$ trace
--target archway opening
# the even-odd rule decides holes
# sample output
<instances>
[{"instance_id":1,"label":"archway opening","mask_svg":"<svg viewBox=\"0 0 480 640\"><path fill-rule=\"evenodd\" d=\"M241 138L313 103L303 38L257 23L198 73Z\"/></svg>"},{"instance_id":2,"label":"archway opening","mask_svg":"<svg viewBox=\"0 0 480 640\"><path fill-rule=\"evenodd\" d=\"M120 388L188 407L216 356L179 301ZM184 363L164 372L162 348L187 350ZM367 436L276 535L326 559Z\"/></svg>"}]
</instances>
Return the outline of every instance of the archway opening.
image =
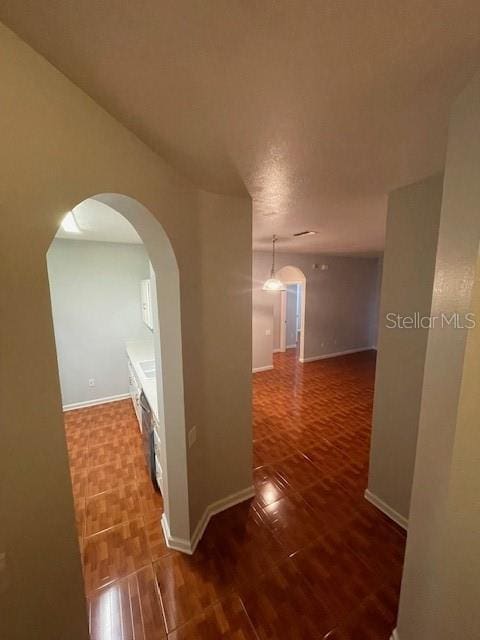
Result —
<instances>
[{"instance_id":1,"label":"archway opening","mask_svg":"<svg viewBox=\"0 0 480 640\"><path fill-rule=\"evenodd\" d=\"M289 265L283 267L276 272L276 277L280 279L286 287L285 291L275 293L276 298L274 302L274 336L278 335L278 351L283 352L290 348L296 348L298 361L302 362L304 358L305 318L306 284L305 274L297 267Z\"/></svg>"},{"instance_id":2,"label":"archway opening","mask_svg":"<svg viewBox=\"0 0 480 640\"><path fill-rule=\"evenodd\" d=\"M173 249L160 222L136 200L120 194L101 194L83 201L64 217L47 254L52 310L75 506L87 590L97 589L110 581L112 572L120 574L143 563L155 544L168 544L172 537L190 539L183 385L179 273ZM129 544L111 565L99 563L98 540L102 535L107 548L113 538ZM136 537L136 552L132 553L131 537Z\"/></svg>"}]
</instances>

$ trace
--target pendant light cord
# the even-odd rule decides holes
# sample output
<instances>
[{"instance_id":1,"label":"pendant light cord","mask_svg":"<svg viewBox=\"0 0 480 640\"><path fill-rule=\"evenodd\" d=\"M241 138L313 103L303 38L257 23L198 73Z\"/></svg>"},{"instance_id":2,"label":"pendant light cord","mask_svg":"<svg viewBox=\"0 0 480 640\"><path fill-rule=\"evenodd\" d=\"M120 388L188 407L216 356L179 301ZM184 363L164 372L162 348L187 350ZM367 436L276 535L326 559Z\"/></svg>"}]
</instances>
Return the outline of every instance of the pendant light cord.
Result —
<instances>
[{"instance_id":1,"label":"pendant light cord","mask_svg":"<svg viewBox=\"0 0 480 640\"><path fill-rule=\"evenodd\" d=\"M273 235L272 238L272 262L271 275L272 279L274 277L275 269L275 244L277 239L276 235Z\"/></svg>"}]
</instances>

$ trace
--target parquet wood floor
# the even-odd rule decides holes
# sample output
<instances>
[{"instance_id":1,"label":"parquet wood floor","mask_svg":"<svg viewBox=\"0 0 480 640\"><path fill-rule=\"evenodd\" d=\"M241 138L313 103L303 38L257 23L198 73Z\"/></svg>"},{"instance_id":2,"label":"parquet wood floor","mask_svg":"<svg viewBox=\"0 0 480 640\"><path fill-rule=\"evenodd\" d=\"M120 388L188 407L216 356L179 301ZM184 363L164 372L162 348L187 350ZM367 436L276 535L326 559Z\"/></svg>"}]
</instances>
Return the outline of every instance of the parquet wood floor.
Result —
<instances>
[{"instance_id":1,"label":"parquet wood floor","mask_svg":"<svg viewBox=\"0 0 480 640\"><path fill-rule=\"evenodd\" d=\"M213 518L193 558L168 550L161 531L162 498L152 490L143 460L140 435L130 400L65 413L65 425L92 640L221 640L387 640L395 624L405 541L405 533L362 498L367 481L375 360L373 351L300 365L294 350L274 356L275 370L253 375L255 498Z\"/></svg>"}]
</instances>

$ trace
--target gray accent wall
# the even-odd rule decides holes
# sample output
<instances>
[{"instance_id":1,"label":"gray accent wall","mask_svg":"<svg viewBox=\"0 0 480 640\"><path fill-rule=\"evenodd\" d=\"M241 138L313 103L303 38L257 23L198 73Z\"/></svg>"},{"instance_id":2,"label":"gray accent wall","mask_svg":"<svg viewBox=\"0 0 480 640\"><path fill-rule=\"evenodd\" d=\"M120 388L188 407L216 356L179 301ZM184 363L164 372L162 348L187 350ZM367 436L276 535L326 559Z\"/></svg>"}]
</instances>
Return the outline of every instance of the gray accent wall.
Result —
<instances>
[{"instance_id":1,"label":"gray accent wall","mask_svg":"<svg viewBox=\"0 0 480 640\"><path fill-rule=\"evenodd\" d=\"M273 350L276 351L280 349L281 315L281 299L280 294L273 296Z\"/></svg>"},{"instance_id":2,"label":"gray accent wall","mask_svg":"<svg viewBox=\"0 0 480 640\"><path fill-rule=\"evenodd\" d=\"M443 179L441 174L394 191L389 198L380 311L380 319L369 477L369 491L404 519L408 519L414 468L428 332L428 328L389 328L393 323L391 313L414 317L415 312L425 316L430 316L438 237Z\"/></svg>"},{"instance_id":3,"label":"gray accent wall","mask_svg":"<svg viewBox=\"0 0 480 640\"><path fill-rule=\"evenodd\" d=\"M130 340L152 339L152 333L142 322L140 300L140 280L150 277L148 256L143 245L55 239L46 255L63 406L70 405L128 393L128 374L125 351L125 342ZM91 388L87 382L91 379L95 379L95 386Z\"/></svg>"},{"instance_id":4,"label":"gray accent wall","mask_svg":"<svg viewBox=\"0 0 480 640\"><path fill-rule=\"evenodd\" d=\"M306 277L305 298L305 337L304 355L305 359L351 350L375 347L378 310L378 290L381 265L379 258L347 257L307 254L277 253L276 269L289 265L299 268ZM253 370L272 365L274 300L278 294L263 291L262 286L269 273L271 265L271 254L267 252L253 252ZM328 268L322 270L322 264Z\"/></svg>"}]
</instances>

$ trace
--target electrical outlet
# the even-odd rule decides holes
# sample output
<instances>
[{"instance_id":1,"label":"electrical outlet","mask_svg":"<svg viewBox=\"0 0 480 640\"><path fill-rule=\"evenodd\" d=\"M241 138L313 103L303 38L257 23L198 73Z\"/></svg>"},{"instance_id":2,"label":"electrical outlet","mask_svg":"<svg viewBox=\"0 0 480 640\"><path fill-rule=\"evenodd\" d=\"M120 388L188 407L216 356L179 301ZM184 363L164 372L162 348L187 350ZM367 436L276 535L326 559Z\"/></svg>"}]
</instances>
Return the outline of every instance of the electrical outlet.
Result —
<instances>
[{"instance_id":1,"label":"electrical outlet","mask_svg":"<svg viewBox=\"0 0 480 640\"><path fill-rule=\"evenodd\" d=\"M188 441L189 449L195 443L197 436L197 430L196 426L194 426L189 430L188 435Z\"/></svg>"},{"instance_id":2,"label":"electrical outlet","mask_svg":"<svg viewBox=\"0 0 480 640\"><path fill-rule=\"evenodd\" d=\"M272 335L271 334L271 330L270 329L266 329L265 331L265 335L268 336Z\"/></svg>"},{"instance_id":3,"label":"electrical outlet","mask_svg":"<svg viewBox=\"0 0 480 640\"><path fill-rule=\"evenodd\" d=\"M91 387L95 387L95 380L94 378L90 378L88 381L88 386Z\"/></svg>"}]
</instances>

